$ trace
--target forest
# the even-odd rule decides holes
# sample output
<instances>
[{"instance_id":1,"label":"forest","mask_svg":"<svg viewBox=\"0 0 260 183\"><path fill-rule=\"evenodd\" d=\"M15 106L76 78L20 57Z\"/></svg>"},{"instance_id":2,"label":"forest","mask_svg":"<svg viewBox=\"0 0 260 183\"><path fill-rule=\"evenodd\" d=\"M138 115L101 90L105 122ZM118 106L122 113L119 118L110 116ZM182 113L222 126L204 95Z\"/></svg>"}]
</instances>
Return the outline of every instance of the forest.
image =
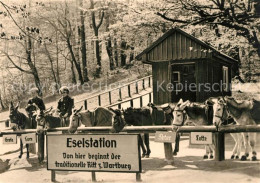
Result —
<instances>
[{"instance_id":1,"label":"forest","mask_svg":"<svg viewBox=\"0 0 260 183\"><path fill-rule=\"evenodd\" d=\"M124 69L128 69L135 65L142 66L134 57L137 55L168 30L174 27L178 27L222 52L238 60L239 66L233 76L241 82L259 82L260 57L260 4L259 0L18 0L0 1L0 110L6 109L11 101L23 100L29 97L28 90L34 86L40 90L43 97L57 94L60 87L64 85L75 85L79 86L99 78L107 77Z\"/></svg>"}]
</instances>

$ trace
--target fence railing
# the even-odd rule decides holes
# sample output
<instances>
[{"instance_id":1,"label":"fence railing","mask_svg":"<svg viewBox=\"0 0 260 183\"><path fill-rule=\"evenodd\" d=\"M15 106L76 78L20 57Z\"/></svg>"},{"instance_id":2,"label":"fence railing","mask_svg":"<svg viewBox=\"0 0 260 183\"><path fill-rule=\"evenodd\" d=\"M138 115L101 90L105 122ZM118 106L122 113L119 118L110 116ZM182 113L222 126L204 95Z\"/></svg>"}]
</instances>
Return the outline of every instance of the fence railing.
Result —
<instances>
[{"instance_id":1,"label":"fence railing","mask_svg":"<svg viewBox=\"0 0 260 183\"><path fill-rule=\"evenodd\" d=\"M134 133L154 133L157 131L165 131L188 132L210 132L214 133L215 137L215 160L221 161L225 159L225 133L229 133L250 132L260 132L260 125L233 125L220 127L212 126L182 126L178 127L169 125L167 126L126 126L121 132ZM108 133L112 130L112 127L108 126L106 127L79 127L77 131L80 133L84 133L88 132L93 133L97 132ZM0 136L14 134L18 135L29 133L36 133L36 129L25 129L27 130L15 131L8 130L0 131ZM44 150L45 144L43 134L39 134L38 137L38 156L44 158ZM45 134L49 132L67 132L69 128L67 127L59 127L61 128L56 128L45 130ZM165 148L165 155L167 159L166 153L169 156L170 153L172 157L172 152L171 148L169 149Z\"/></svg>"},{"instance_id":2,"label":"fence railing","mask_svg":"<svg viewBox=\"0 0 260 183\"><path fill-rule=\"evenodd\" d=\"M132 96L133 93L130 91L134 90L136 92L133 94L137 94L142 90L140 89L145 90L146 88L151 88L152 84L152 75L150 75L134 81L133 81L123 85L104 92L93 95L85 99L75 102L75 104L77 104L83 102L84 102L84 107L86 111L88 108L88 101L92 99L97 99L97 105L100 106L106 106L113 105L112 98L112 92L117 90L118 94L118 100L118 101L120 101L115 103L119 103L123 101L122 93L122 89L127 87L127 92L129 99L130 97L129 101L131 100ZM103 105L102 102L101 96L103 96L104 95L108 95L108 105ZM141 88L139 88L139 83L141 83ZM134 88L132 89L131 87L134 83ZM117 105L119 104L114 104ZM147 87L146 86L147 83Z\"/></svg>"}]
</instances>

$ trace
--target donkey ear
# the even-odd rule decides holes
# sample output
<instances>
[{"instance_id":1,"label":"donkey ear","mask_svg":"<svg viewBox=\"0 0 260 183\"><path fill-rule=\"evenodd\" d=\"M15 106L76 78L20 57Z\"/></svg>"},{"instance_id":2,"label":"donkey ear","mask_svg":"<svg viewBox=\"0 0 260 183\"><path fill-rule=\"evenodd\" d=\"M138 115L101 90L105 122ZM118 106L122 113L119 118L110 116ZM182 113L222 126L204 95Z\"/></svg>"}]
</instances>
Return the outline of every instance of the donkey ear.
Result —
<instances>
[{"instance_id":1,"label":"donkey ear","mask_svg":"<svg viewBox=\"0 0 260 183\"><path fill-rule=\"evenodd\" d=\"M180 109L183 110L184 110L184 108L191 102L188 100L184 102L180 105Z\"/></svg>"},{"instance_id":2,"label":"donkey ear","mask_svg":"<svg viewBox=\"0 0 260 183\"><path fill-rule=\"evenodd\" d=\"M177 104L182 104L183 103L183 99L181 98Z\"/></svg>"},{"instance_id":3,"label":"donkey ear","mask_svg":"<svg viewBox=\"0 0 260 183\"><path fill-rule=\"evenodd\" d=\"M13 106L13 102L11 100L10 105L9 107L12 108Z\"/></svg>"},{"instance_id":4,"label":"donkey ear","mask_svg":"<svg viewBox=\"0 0 260 183\"><path fill-rule=\"evenodd\" d=\"M15 108L17 110L18 109L20 105L20 101L19 100Z\"/></svg>"},{"instance_id":5,"label":"donkey ear","mask_svg":"<svg viewBox=\"0 0 260 183\"><path fill-rule=\"evenodd\" d=\"M81 106L80 109L77 110L77 114L78 113L83 109L83 106Z\"/></svg>"}]
</instances>

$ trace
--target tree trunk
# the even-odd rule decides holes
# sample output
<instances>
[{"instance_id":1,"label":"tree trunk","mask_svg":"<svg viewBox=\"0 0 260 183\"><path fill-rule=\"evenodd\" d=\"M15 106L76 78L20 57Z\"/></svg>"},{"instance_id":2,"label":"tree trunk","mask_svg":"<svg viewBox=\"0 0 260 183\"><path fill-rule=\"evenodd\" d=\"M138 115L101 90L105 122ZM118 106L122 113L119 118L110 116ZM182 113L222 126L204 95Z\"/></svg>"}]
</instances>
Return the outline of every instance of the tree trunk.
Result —
<instances>
[{"instance_id":1,"label":"tree trunk","mask_svg":"<svg viewBox=\"0 0 260 183\"><path fill-rule=\"evenodd\" d=\"M121 49L120 53L121 57L121 65L122 67L126 65L126 59L127 55L125 53L126 47L126 43L123 39L121 42Z\"/></svg>"},{"instance_id":2,"label":"tree trunk","mask_svg":"<svg viewBox=\"0 0 260 183\"><path fill-rule=\"evenodd\" d=\"M70 61L71 65L72 79L72 83L74 84L78 83L76 81L76 76L74 70L74 66L73 61Z\"/></svg>"},{"instance_id":3,"label":"tree trunk","mask_svg":"<svg viewBox=\"0 0 260 183\"><path fill-rule=\"evenodd\" d=\"M39 91L39 95L42 96L42 89L41 84L38 73L37 69L34 64L33 64L31 55L32 53L31 54L32 48L32 42L30 37L28 35L28 39L29 40L25 41L26 45L26 52L27 58L27 62L32 72L32 74L34 77L35 84Z\"/></svg>"},{"instance_id":4,"label":"tree trunk","mask_svg":"<svg viewBox=\"0 0 260 183\"><path fill-rule=\"evenodd\" d=\"M129 62L131 63L134 59L134 47L132 45L131 48L129 49L131 49Z\"/></svg>"},{"instance_id":5,"label":"tree trunk","mask_svg":"<svg viewBox=\"0 0 260 183\"><path fill-rule=\"evenodd\" d=\"M118 58L118 54L117 41L118 40L114 39L114 58L116 65L117 68L119 65Z\"/></svg>"},{"instance_id":6,"label":"tree trunk","mask_svg":"<svg viewBox=\"0 0 260 183\"><path fill-rule=\"evenodd\" d=\"M88 76L87 63L87 58L86 51L87 51L86 47L86 43L85 39L86 41L85 30L85 21L84 14L83 10L80 10L80 23L81 21L80 30L81 47L82 67L83 65L83 78L84 82L88 82L89 80ZM83 0L80 0L80 2L79 6L82 7L83 7Z\"/></svg>"},{"instance_id":7,"label":"tree trunk","mask_svg":"<svg viewBox=\"0 0 260 183\"><path fill-rule=\"evenodd\" d=\"M112 41L110 36L109 34L108 40L106 44L106 47L107 53L109 57L110 66L110 70L114 70L114 66L115 68L113 59L112 46Z\"/></svg>"},{"instance_id":8,"label":"tree trunk","mask_svg":"<svg viewBox=\"0 0 260 183\"><path fill-rule=\"evenodd\" d=\"M44 43L44 47L45 47L46 54L50 62L51 70L55 84L55 89L57 93L59 90L59 85L57 79L56 74L54 69L53 60L47 47L46 43Z\"/></svg>"},{"instance_id":9,"label":"tree trunk","mask_svg":"<svg viewBox=\"0 0 260 183\"><path fill-rule=\"evenodd\" d=\"M81 71L81 68L80 63L78 63L76 59L73 51L72 46L68 37L67 41L67 45L69 49L70 55L71 53L71 58L73 62L75 65L79 78L81 85L85 84L84 83Z\"/></svg>"}]
</instances>

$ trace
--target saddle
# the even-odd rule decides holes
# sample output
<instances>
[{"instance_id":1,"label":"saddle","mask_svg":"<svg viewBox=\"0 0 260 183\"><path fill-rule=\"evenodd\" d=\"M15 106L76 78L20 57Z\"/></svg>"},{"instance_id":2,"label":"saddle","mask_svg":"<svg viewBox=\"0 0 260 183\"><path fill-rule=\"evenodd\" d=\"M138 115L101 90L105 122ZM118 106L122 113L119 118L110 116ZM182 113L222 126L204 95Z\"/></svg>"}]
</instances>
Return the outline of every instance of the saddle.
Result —
<instances>
[{"instance_id":1,"label":"saddle","mask_svg":"<svg viewBox=\"0 0 260 183\"><path fill-rule=\"evenodd\" d=\"M160 105L155 105L151 103L149 103L148 106L152 108L151 117L154 125L161 125L165 124L170 122L168 121L171 121L169 116L165 115L167 114L170 114L172 112L172 108L171 108L169 103L164 104Z\"/></svg>"},{"instance_id":2,"label":"saddle","mask_svg":"<svg viewBox=\"0 0 260 183\"><path fill-rule=\"evenodd\" d=\"M257 124L260 124L260 101L258 101L254 99L252 101L253 105L252 109L250 111L251 114L253 119L254 119Z\"/></svg>"}]
</instances>

